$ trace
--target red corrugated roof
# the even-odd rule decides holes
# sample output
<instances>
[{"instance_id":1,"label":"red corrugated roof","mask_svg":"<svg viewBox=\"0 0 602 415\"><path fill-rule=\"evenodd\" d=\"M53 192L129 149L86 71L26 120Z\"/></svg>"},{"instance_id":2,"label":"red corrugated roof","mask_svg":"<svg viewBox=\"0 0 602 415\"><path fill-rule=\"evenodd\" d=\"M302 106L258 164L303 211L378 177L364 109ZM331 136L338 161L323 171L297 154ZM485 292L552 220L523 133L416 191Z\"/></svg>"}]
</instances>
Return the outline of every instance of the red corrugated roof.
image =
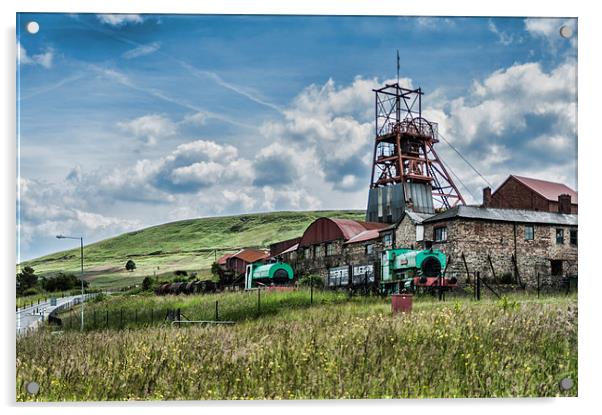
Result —
<instances>
[{"instance_id":1,"label":"red corrugated roof","mask_svg":"<svg viewBox=\"0 0 602 415\"><path fill-rule=\"evenodd\" d=\"M269 253L261 250L252 249L246 248L248 249L243 249L232 255L231 257L234 258L234 257L239 258L248 263L253 263L258 261L269 257Z\"/></svg>"},{"instance_id":2,"label":"red corrugated roof","mask_svg":"<svg viewBox=\"0 0 602 415\"><path fill-rule=\"evenodd\" d=\"M564 184L537 179L513 175L511 176L548 200L553 201L557 201L560 194L569 194L571 197L571 203L578 204L578 193Z\"/></svg>"},{"instance_id":3,"label":"red corrugated roof","mask_svg":"<svg viewBox=\"0 0 602 415\"><path fill-rule=\"evenodd\" d=\"M296 244L290 247L284 251L279 254L279 255L292 252L297 250L298 246L299 248L299 243Z\"/></svg>"},{"instance_id":4,"label":"red corrugated roof","mask_svg":"<svg viewBox=\"0 0 602 415\"><path fill-rule=\"evenodd\" d=\"M326 242L338 239L342 239L348 241L360 234L367 231L374 231L374 236L370 236L369 240L378 237L378 231L390 226L388 224L358 221L349 219L327 218L322 217L316 220L307 228L300 242L300 246L308 246L313 244Z\"/></svg>"},{"instance_id":5,"label":"red corrugated roof","mask_svg":"<svg viewBox=\"0 0 602 415\"><path fill-rule=\"evenodd\" d=\"M379 229L369 229L371 230L366 230L356 235L344 243L348 244L367 241L371 240L376 239L379 237Z\"/></svg>"},{"instance_id":6,"label":"red corrugated roof","mask_svg":"<svg viewBox=\"0 0 602 415\"><path fill-rule=\"evenodd\" d=\"M217 264L221 265L225 265L227 261L227 259L231 257L233 255L231 254L225 254L218 258L217 260Z\"/></svg>"}]
</instances>

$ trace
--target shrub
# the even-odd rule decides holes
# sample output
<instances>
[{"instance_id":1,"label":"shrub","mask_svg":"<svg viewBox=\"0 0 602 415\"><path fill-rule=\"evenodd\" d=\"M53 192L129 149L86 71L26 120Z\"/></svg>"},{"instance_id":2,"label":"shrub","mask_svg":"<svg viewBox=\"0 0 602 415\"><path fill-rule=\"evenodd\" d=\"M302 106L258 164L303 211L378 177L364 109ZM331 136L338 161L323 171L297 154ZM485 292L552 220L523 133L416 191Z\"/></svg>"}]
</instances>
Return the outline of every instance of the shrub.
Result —
<instances>
[{"instance_id":1,"label":"shrub","mask_svg":"<svg viewBox=\"0 0 602 415\"><path fill-rule=\"evenodd\" d=\"M505 284L510 284L514 283L514 277L512 273L510 272L506 272L502 274L500 279L500 283Z\"/></svg>"},{"instance_id":2,"label":"shrub","mask_svg":"<svg viewBox=\"0 0 602 415\"><path fill-rule=\"evenodd\" d=\"M148 277L145 277L142 283L142 289L145 291L147 291L153 288L153 281L151 277L147 276Z\"/></svg>"},{"instance_id":3,"label":"shrub","mask_svg":"<svg viewBox=\"0 0 602 415\"><path fill-rule=\"evenodd\" d=\"M303 286L308 286L313 285L313 287L318 288L323 288L324 286L324 282L322 278L317 275L311 274L303 276L299 279L299 284Z\"/></svg>"}]
</instances>

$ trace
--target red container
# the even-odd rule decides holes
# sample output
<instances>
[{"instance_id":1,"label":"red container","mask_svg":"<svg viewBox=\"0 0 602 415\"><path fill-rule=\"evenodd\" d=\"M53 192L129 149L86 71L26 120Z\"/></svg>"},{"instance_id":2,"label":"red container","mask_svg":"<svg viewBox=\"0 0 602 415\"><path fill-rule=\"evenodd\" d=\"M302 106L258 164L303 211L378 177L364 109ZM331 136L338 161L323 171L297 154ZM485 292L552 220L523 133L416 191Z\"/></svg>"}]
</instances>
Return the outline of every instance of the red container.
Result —
<instances>
[{"instance_id":1,"label":"red container","mask_svg":"<svg viewBox=\"0 0 602 415\"><path fill-rule=\"evenodd\" d=\"M412 295L407 293L403 294L392 294L392 311L394 314L400 312L410 312L412 308Z\"/></svg>"}]
</instances>

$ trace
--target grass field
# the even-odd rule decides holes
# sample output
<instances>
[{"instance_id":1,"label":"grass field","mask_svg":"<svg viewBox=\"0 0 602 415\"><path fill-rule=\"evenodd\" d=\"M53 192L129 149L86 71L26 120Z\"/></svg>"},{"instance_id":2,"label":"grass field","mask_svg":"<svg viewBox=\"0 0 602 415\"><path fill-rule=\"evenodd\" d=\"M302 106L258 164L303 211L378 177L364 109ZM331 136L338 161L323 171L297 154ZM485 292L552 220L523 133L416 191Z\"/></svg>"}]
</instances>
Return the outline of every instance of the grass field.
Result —
<instances>
[{"instance_id":1,"label":"grass field","mask_svg":"<svg viewBox=\"0 0 602 415\"><path fill-rule=\"evenodd\" d=\"M61 400L200 399L280 399L539 396L577 396L577 296L559 296L540 299L530 296L478 302L462 299L440 303L429 297L417 299L412 314L390 315L390 301L375 297L357 297L350 300L337 293L316 293L315 302L310 307L306 290L292 293L266 293L263 298L266 312L256 314L252 295L245 301L240 293L184 297L117 297L88 306L88 314L93 307L122 308L175 306L196 317L217 298L238 322L233 326L179 327L139 324L138 328L83 331L67 330L58 335L45 330L17 339L17 400ZM32 379L40 384L40 393L35 396L26 394L24 384ZM564 377L572 378L576 385L570 391L561 391L557 383Z\"/></svg>"},{"instance_id":2,"label":"grass field","mask_svg":"<svg viewBox=\"0 0 602 415\"><path fill-rule=\"evenodd\" d=\"M365 213L361 211L310 211L308 212L276 212L185 220L156 226L125 234L99 242L85 246L85 278L95 288L118 288L140 283L145 276L167 274L176 270L184 270L198 272L200 277L209 277L211 263L222 254L236 251L242 247L266 247L271 243L300 236L308 225L316 219L323 216L364 220ZM24 262L19 266L32 266L38 275L51 275L58 272L79 273L80 261L79 247ZM127 259L133 259L138 267L135 271L129 272L124 269Z\"/></svg>"}]
</instances>

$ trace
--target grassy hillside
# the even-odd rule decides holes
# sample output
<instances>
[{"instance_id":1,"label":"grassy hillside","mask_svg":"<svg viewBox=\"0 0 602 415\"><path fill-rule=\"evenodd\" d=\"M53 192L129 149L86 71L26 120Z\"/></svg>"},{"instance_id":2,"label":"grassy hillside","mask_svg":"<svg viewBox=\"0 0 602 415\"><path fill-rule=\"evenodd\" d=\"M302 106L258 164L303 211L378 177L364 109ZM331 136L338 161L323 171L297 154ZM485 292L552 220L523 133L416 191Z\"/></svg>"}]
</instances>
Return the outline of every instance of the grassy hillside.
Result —
<instances>
[{"instance_id":1,"label":"grassy hillside","mask_svg":"<svg viewBox=\"0 0 602 415\"><path fill-rule=\"evenodd\" d=\"M147 275L164 274L179 270L196 271L202 276L208 275L211 263L222 254L235 251L242 247L266 247L271 243L300 236L309 224L318 218L323 216L363 220L365 213L362 211L312 211L308 212L276 212L185 220L156 226L129 233L85 246L84 252L85 264L85 278L90 282L92 287L118 287L138 283ZM21 263L33 267L38 275L46 275L62 271L78 273L79 269L79 248L56 253ZM134 272L129 272L124 269L127 259L133 259L138 267Z\"/></svg>"}]
</instances>

